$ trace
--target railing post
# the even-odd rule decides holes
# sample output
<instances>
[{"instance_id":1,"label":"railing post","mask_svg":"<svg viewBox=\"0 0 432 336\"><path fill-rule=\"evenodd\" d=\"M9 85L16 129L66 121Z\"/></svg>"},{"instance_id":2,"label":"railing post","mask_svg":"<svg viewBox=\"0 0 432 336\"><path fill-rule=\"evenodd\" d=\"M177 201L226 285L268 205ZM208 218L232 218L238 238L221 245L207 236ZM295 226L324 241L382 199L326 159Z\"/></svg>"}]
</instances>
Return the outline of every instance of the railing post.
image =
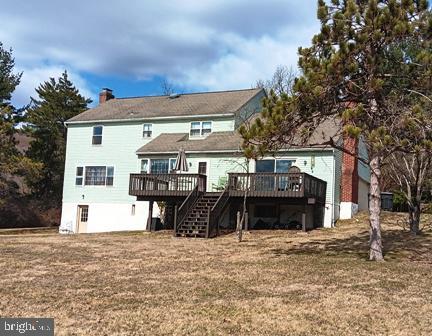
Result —
<instances>
[{"instance_id":1,"label":"railing post","mask_svg":"<svg viewBox=\"0 0 432 336\"><path fill-rule=\"evenodd\" d=\"M209 238L210 230L210 222L211 218L210 220L211 207L209 205L208 210L207 218L206 233L206 238Z\"/></svg>"},{"instance_id":2,"label":"railing post","mask_svg":"<svg viewBox=\"0 0 432 336\"><path fill-rule=\"evenodd\" d=\"M173 235L176 236L177 232L177 223L178 209L178 205L176 204L174 208L174 226Z\"/></svg>"}]
</instances>

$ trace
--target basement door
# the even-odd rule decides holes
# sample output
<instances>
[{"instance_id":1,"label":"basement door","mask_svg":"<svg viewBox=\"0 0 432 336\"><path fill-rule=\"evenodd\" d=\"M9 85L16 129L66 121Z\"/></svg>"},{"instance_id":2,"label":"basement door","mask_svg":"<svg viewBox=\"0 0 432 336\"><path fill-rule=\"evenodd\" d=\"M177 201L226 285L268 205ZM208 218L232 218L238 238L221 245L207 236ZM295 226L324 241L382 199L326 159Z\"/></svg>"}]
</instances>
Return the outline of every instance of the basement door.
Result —
<instances>
[{"instance_id":1,"label":"basement door","mask_svg":"<svg viewBox=\"0 0 432 336\"><path fill-rule=\"evenodd\" d=\"M89 206L87 205L78 205L77 218L78 229L78 233L85 233L87 232L87 228L88 216Z\"/></svg>"}]
</instances>

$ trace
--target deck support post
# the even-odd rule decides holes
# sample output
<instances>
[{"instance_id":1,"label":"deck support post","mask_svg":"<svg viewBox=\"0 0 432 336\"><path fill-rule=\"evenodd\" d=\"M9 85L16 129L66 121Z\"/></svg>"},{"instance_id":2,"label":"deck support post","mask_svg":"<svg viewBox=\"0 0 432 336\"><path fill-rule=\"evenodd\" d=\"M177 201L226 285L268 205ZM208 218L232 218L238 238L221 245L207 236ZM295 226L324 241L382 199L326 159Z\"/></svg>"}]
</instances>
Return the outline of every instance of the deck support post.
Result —
<instances>
[{"instance_id":1,"label":"deck support post","mask_svg":"<svg viewBox=\"0 0 432 336\"><path fill-rule=\"evenodd\" d=\"M237 241L240 242L242 241L242 228L241 215L240 211L237 211L237 218L236 229Z\"/></svg>"},{"instance_id":2,"label":"deck support post","mask_svg":"<svg viewBox=\"0 0 432 336\"><path fill-rule=\"evenodd\" d=\"M173 229L173 234L175 238L177 234L177 218L178 210L178 206L176 203L174 207Z\"/></svg>"},{"instance_id":3,"label":"deck support post","mask_svg":"<svg viewBox=\"0 0 432 336\"><path fill-rule=\"evenodd\" d=\"M146 229L147 231L151 231L152 222L153 210L154 201L149 201L149 209L148 214L147 225Z\"/></svg>"},{"instance_id":4,"label":"deck support post","mask_svg":"<svg viewBox=\"0 0 432 336\"><path fill-rule=\"evenodd\" d=\"M302 231L305 232L306 232L306 213L304 213L306 212L302 213Z\"/></svg>"},{"instance_id":5,"label":"deck support post","mask_svg":"<svg viewBox=\"0 0 432 336\"><path fill-rule=\"evenodd\" d=\"M246 210L245 215L244 221L245 221L244 225L244 229L245 231L249 231L249 219L248 210L247 212Z\"/></svg>"}]
</instances>

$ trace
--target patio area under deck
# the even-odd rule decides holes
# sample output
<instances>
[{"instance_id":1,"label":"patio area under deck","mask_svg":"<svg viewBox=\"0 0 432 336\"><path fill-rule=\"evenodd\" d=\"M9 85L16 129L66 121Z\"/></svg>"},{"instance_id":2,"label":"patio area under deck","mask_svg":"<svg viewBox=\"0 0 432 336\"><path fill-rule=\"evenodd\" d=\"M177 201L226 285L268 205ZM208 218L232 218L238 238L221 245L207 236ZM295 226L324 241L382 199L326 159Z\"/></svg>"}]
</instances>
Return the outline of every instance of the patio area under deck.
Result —
<instances>
[{"instance_id":1,"label":"patio area under deck","mask_svg":"<svg viewBox=\"0 0 432 336\"><path fill-rule=\"evenodd\" d=\"M166 213L164 228L169 229L174 229L174 236L201 237L207 238L217 236L224 224L231 226L236 213L242 209L244 196L247 195L248 210L255 209L252 213L257 214L257 206L264 204L277 204L277 216L273 219L281 224L272 228L281 228L283 213L281 205L295 207L301 214L299 221L303 230L311 229L322 225L323 216L326 194L326 182L306 173L229 173L225 187L220 192L206 192L206 176L198 174L130 174L129 194L137 197L137 201L149 201L149 215L146 227L150 230L152 218L152 209L155 201L165 201Z\"/></svg>"}]
</instances>

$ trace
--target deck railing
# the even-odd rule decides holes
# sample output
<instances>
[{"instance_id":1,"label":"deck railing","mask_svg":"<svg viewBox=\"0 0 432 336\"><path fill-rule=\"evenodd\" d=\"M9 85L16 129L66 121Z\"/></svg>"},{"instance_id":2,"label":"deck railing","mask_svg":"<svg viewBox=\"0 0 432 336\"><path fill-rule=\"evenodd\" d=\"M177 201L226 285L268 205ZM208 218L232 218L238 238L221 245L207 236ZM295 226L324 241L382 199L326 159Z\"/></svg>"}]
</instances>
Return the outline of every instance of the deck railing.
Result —
<instances>
[{"instance_id":1,"label":"deck railing","mask_svg":"<svg viewBox=\"0 0 432 336\"><path fill-rule=\"evenodd\" d=\"M200 192L205 192L206 188L206 176L199 174L130 174L129 194L133 196L186 196L197 186Z\"/></svg>"},{"instance_id":2,"label":"deck railing","mask_svg":"<svg viewBox=\"0 0 432 336\"><path fill-rule=\"evenodd\" d=\"M229 199L229 186L227 185L221 194L216 202L213 207L209 207L208 216L206 238L213 237L219 235L219 223L220 217L223 213L225 209Z\"/></svg>"},{"instance_id":3,"label":"deck railing","mask_svg":"<svg viewBox=\"0 0 432 336\"><path fill-rule=\"evenodd\" d=\"M178 228L180 225L184 220L189 212L204 192L200 190L200 187L198 182L195 187L189 194L185 200L181 205L179 208L176 204L174 210L174 235L176 235Z\"/></svg>"},{"instance_id":4,"label":"deck railing","mask_svg":"<svg viewBox=\"0 0 432 336\"><path fill-rule=\"evenodd\" d=\"M247 189L249 197L290 197L299 198L304 197L311 198L315 198L317 202L325 202L326 190L326 182L308 174L303 173L229 173L228 187L230 196L243 196Z\"/></svg>"}]
</instances>

